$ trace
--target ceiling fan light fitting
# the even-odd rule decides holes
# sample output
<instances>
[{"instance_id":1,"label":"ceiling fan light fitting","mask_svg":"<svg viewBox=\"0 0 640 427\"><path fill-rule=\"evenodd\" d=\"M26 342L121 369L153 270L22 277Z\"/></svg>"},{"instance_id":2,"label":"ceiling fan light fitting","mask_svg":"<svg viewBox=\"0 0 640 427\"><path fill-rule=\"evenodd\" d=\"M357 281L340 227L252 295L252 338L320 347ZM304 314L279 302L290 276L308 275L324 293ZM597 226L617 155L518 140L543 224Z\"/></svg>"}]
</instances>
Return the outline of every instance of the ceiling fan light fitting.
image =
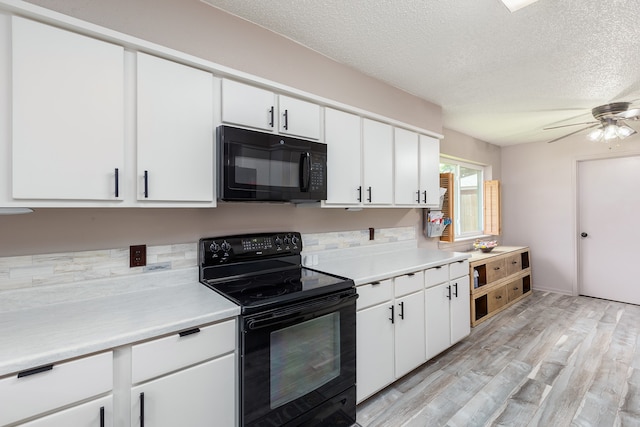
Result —
<instances>
[{"instance_id":1,"label":"ceiling fan light fitting","mask_svg":"<svg viewBox=\"0 0 640 427\"><path fill-rule=\"evenodd\" d=\"M603 131L602 127L597 127L599 128L593 129L590 133L589 131L588 138L592 141L599 141L602 139L603 135Z\"/></svg>"},{"instance_id":2,"label":"ceiling fan light fitting","mask_svg":"<svg viewBox=\"0 0 640 427\"><path fill-rule=\"evenodd\" d=\"M628 137L636 133L637 133L634 129L627 125L623 124L622 125L618 125L616 130L618 138L623 139Z\"/></svg>"},{"instance_id":3,"label":"ceiling fan light fitting","mask_svg":"<svg viewBox=\"0 0 640 427\"><path fill-rule=\"evenodd\" d=\"M608 142L609 141L618 138L617 127L615 124L608 124L604 126L603 133L603 139Z\"/></svg>"}]
</instances>

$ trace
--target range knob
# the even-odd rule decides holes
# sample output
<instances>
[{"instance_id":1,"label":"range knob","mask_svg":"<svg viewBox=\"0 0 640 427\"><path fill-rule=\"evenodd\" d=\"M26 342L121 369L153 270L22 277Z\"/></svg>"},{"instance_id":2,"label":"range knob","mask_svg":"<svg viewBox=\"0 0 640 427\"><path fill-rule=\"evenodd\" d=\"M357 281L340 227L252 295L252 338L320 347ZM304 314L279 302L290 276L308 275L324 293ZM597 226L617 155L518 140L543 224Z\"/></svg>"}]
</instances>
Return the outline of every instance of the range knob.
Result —
<instances>
[{"instance_id":1,"label":"range knob","mask_svg":"<svg viewBox=\"0 0 640 427\"><path fill-rule=\"evenodd\" d=\"M280 236L276 236L275 241L274 241L276 246L278 246L282 245L282 238L281 240Z\"/></svg>"},{"instance_id":2,"label":"range knob","mask_svg":"<svg viewBox=\"0 0 640 427\"><path fill-rule=\"evenodd\" d=\"M220 245L215 242L212 242L210 246L210 251L215 253L216 252L220 251Z\"/></svg>"},{"instance_id":3,"label":"range knob","mask_svg":"<svg viewBox=\"0 0 640 427\"><path fill-rule=\"evenodd\" d=\"M285 245L289 245L290 241L289 237L287 236L285 236L284 239L284 243Z\"/></svg>"},{"instance_id":4,"label":"range knob","mask_svg":"<svg viewBox=\"0 0 640 427\"><path fill-rule=\"evenodd\" d=\"M231 246L225 239L221 245L221 249L225 252L229 252L231 250Z\"/></svg>"},{"instance_id":5,"label":"range knob","mask_svg":"<svg viewBox=\"0 0 640 427\"><path fill-rule=\"evenodd\" d=\"M297 245L299 241L299 240L296 236L292 236L291 241L292 244L297 246Z\"/></svg>"}]
</instances>

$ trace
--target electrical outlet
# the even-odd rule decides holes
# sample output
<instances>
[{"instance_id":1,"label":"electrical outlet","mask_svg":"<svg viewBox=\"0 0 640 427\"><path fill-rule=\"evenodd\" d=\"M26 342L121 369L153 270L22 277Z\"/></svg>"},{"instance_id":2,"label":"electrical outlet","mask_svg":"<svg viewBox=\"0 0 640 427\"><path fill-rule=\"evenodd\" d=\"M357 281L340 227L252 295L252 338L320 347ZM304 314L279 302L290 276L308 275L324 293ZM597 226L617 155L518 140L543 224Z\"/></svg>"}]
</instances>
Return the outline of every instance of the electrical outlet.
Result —
<instances>
[{"instance_id":1,"label":"electrical outlet","mask_svg":"<svg viewBox=\"0 0 640 427\"><path fill-rule=\"evenodd\" d=\"M139 267L146 266L146 245L135 245L130 247L130 266L131 268L135 267Z\"/></svg>"},{"instance_id":2,"label":"electrical outlet","mask_svg":"<svg viewBox=\"0 0 640 427\"><path fill-rule=\"evenodd\" d=\"M369 228L369 240L374 240L375 234L375 229L373 228Z\"/></svg>"}]
</instances>

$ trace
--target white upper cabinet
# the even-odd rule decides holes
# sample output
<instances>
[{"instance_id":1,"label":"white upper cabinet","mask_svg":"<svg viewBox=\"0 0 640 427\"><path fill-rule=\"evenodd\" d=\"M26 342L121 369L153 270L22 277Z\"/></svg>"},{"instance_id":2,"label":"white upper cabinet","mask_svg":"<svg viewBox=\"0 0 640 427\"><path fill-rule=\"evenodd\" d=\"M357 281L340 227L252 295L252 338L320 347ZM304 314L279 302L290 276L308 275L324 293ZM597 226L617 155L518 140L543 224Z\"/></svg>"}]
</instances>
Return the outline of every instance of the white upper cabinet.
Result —
<instances>
[{"instance_id":1,"label":"white upper cabinet","mask_svg":"<svg viewBox=\"0 0 640 427\"><path fill-rule=\"evenodd\" d=\"M419 135L420 147L420 162L420 200L424 207L439 207L439 166L440 144L438 139L423 135Z\"/></svg>"},{"instance_id":2,"label":"white upper cabinet","mask_svg":"<svg viewBox=\"0 0 640 427\"><path fill-rule=\"evenodd\" d=\"M320 139L320 123L321 109L319 105L298 99L282 95L279 95L279 133L307 138L316 139Z\"/></svg>"},{"instance_id":3,"label":"white upper cabinet","mask_svg":"<svg viewBox=\"0 0 640 427\"><path fill-rule=\"evenodd\" d=\"M118 179L124 164L124 51L123 47L18 17L13 15L12 20L12 198L20 199L119 200Z\"/></svg>"},{"instance_id":4,"label":"white upper cabinet","mask_svg":"<svg viewBox=\"0 0 640 427\"><path fill-rule=\"evenodd\" d=\"M393 203L393 129L391 125L367 119L363 119L363 182L362 197L365 204L385 205L389 205ZM328 165L328 168L334 166Z\"/></svg>"},{"instance_id":5,"label":"white upper cabinet","mask_svg":"<svg viewBox=\"0 0 640 427\"><path fill-rule=\"evenodd\" d=\"M137 54L137 199L155 201L215 202L214 177L214 119L213 77L211 73L142 53Z\"/></svg>"},{"instance_id":6,"label":"white upper cabinet","mask_svg":"<svg viewBox=\"0 0 640 427\"><path fill-rule=\"evenodd\" d=\"M394 136L395 166L395 205L408 205L413 206L420 204L419 177L419 161L418 157L419 147L419 138L417 133L399 128L395 128Z\"/></svg>"},{"instance_id":7,"label":"white upper cabinet","mask_svg":"<svg viewBox=\"0 0 640 427\"><path fill-rule=\"evenodd\" d=\"M276 113L275 109L276 103L275 93L271 91L227 79L222 79L222 121L229 124L235 124L264 130L273 131L275 128Z\"/></svg>"},{"instance_id":8,"label":"white upper cabinet","mask_svg":"<svg viewBox=\"0 0 640 427\"><path fill-rule=\"evenodd\" d=\"M278 95L272 91L227 79L222 79L222 121L229 124L243 126L268 131L277 131L282 134L311 139L320 139L321 107L316 104L283 95Z\"/></svg>"},{"instance_id":9,"label":"white upper cabinet","mask_svg":"<svg viewBox=\"0 0 640 427\"><path fill-rule=\"evenodd\" d=\"M325 107L325 141L327 145L327 197L326 204L357 205L361 203L362 199L361 172L361 119L356 115Z\"/></svg>"}]
</instances>

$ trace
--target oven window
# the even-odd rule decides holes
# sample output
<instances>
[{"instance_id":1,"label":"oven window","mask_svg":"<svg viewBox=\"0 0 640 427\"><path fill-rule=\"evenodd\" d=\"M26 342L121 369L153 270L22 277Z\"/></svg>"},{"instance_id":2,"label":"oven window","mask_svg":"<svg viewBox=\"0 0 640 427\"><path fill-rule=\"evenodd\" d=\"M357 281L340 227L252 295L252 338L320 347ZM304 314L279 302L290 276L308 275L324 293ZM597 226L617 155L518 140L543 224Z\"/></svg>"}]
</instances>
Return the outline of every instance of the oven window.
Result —
<instances>
[{"instance_id":1,"label":"oven window","mask_svg":"<svg viewBox=\"0 0 640 427\"><path fill-rule=\"evenodd\" d=\"M286 188L290 187L294 188L299 186L299 162L291 158L282 158L292 156L289 152L283 150L277 151L262 150L245 147L240 147L234 158L235 174L235 183L241 185L276 187Z\"/></svg>"},{"instance_id":2,"label":"oven window","mask_svg":"<svg viewBox=\"0 0 640 427\"><path fill-rule=\"evenodd\" d=\"M270 362L270 378L271 408L274 409L284 404L294 400L320 387L339 376L340 370L340 312L330 314L297 324L271 333Z\"/></svg>"}]
</instances>

